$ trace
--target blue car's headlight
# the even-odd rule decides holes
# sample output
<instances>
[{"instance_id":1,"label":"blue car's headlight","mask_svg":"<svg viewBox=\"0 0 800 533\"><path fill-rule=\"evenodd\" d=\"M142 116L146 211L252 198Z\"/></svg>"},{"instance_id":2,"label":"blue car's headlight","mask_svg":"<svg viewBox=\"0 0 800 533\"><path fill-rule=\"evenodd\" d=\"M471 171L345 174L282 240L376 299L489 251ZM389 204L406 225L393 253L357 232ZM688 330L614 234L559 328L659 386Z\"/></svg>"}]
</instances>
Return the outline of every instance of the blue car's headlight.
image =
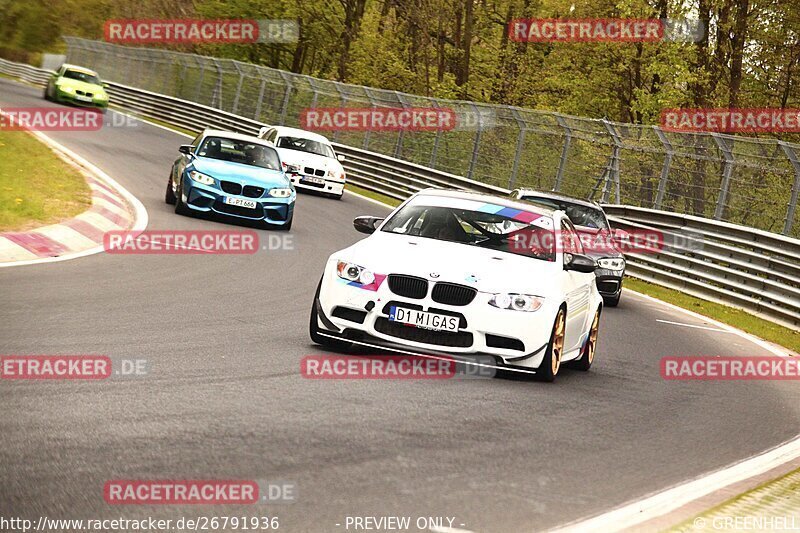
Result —
<instances>
[{"instance_id":1,"label":"blue car's headlight","mask_svg":"<svg viewBox=\"0 0 800 533\"><path fill-rule=\"evenodd\" d=\"M369 285L375 281L375 277L372 272L361 266L343 261L337 261L337 274L339 277L348 281L354 281L365 285Z\"/></svg>"},{"instance_id":2,"label":"blue car's headlight","mask_svg":"<svg viewBox=\"0 0 800 533\"><path fill-rule=\"evenodd\" d=\"M291 196L293 190L289 188L274 188L269 190L269 196L274 197L281 198L285 198Z\"/></svg>"},{"instance_id":3,"label":"blue car's headlight","mask_svg":"<svg viewBox=\"0 0 800 533\"><path fill-rule=\"evenodd\" d=\"M207 185L214 185L215 183L214 178L196 171L190 171L189 175L191 179L199 183Z\"/></svg>"},{"instance_id":4,"label":"blue car's headlight","mask_svg":"<svg viewBox=\"0 0 800 533\"><path fill-rule=\"evenodd\" d=\"M508 293L500 293L492 295L489 301L490 305L503 309L532 312L538 310L544 302L544 298L532 295Z\"/></svg>"}]
</instances>

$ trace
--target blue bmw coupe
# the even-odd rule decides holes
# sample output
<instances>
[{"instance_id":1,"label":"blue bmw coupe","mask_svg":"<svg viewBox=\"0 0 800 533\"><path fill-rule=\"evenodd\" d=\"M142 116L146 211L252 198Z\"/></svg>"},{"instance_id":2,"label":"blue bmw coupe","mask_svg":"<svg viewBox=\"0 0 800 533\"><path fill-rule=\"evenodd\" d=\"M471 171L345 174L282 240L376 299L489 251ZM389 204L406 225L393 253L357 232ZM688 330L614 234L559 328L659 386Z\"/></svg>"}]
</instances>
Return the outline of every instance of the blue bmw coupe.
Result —
<instances>
[{"instance_id":1,"label":"blue bmw coupe","mask_svg":"<svg viewBox=\"0 0 800 533\"><path fill-rule=\"evenodd\" d=\"M256 137L230 132L206 129L189 144L179 147L181 155L173 164L166 190L165 201L175 206L175 212L184 215L193 213L214 213L228 217L259 222L269 227L287 230L291 229L296 193L290 181L284 173L278 152L265 141Z\"/></svg>"}]
</instances>

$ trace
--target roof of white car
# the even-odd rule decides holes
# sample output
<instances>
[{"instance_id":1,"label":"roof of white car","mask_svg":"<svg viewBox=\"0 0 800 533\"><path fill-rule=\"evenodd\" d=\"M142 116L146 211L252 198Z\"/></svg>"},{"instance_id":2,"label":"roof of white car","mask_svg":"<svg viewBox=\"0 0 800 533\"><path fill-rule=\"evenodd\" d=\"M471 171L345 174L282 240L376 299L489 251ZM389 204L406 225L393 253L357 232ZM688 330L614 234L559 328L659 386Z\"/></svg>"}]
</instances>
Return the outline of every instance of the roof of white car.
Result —
<instances>
[{"instance_id":1,"label":"roof of white car","mask_svg":"<svg viewBox=\"0 0 800 533\"><path fill-rule=\"evenodd\" d=\"M522 201L507 197L470 191L453 189L435 189L431 188L420 191L416 196L425 196L423 195L463 199L489 203L502 206L552 217L555 211L550 209Z\"/></svg>"},{"instance_id":2,"label":"roof of white car","mask_svg":"<svg viewBox=\"0 0 800 533\"><path fill-rule=\"evenodd\" d=\"M279 136L292 136L311 140L320 141L330 145L330 141L325 137L319 134L309 131L295 128L280 126L274 126L273 128L278 132Z\"/></svg>"},{"instance_id":3,"label":"roof of white car","mask_svg":"<svg viewBox=\"0 0 800 533\"><path fill-rule=\"evenodd\" d=\"M219 137L262 145L272 147L272 145L263 139L253 136L222 130L206 129L203 133L203 137Z\"/></svg>"},{"instance_id":4,"label":"roof of white car","mask_svg":"<svg viewBox=\"0 0 800 533\"><path fill-rule=\"evenodd\" d=\"M70 64L65 64L67 63L61 65L69 70L73 70L95 76L98 76L96 72L87 68L76 65Z\"/></svg>"}]
</instances>

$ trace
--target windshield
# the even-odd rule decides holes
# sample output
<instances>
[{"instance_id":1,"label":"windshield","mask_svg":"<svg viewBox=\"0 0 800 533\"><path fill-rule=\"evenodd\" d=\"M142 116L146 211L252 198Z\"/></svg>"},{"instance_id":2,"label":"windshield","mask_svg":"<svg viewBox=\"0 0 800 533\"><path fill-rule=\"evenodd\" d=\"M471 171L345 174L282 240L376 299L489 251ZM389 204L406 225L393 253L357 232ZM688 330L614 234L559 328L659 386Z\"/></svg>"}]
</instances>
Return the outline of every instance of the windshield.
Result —
<instances>
[{"instance_id":1,"label":"windshield","mask_svg":"<svg viewBox=\"0 0 800 533\"><path fill-rule=\"evenodd\" d=\"M66 70L63 75L64 78L72 79L92 84L100 85L101 83L100 79L97 76L83 72L75 70Z\"/></svg>"},{"instance_id":2,"label":"windshield","mask_svg":"<svg viewBox=\"0 0 800 533\"><path fill-rule=\"evenodd\" d=\"M280 148L284 148L323 156L333 158L335 158L335 154L332 148L327 144L314 140L297 137L286 136L279 138L277 145Z\"/></svg>"},{"instance_id":3,"label":"windshield","mask_svg":"<svg viewBox=\"0 0 800 533\"><path fill-rule=\"evenodd\" d=\"M418 205L407 205L391 217L383 227L381 231L459 243L501 251L548 261L555 261L555 238L551 218L542 215L514 210L514 216L507 216L479 211L449 207Z\"/></svg>"},{"instance_id":4,"label":"windshield","mask_svg":"<svg viewBox=\"0 0 800 533\"><path fill-rule=\"evenodd\" d=\"M595 229L608 229L608 224L602 211L596 208L583 205L563 200L543 197L531 196L524 196L523 200L549 209L558 210L563 210L574 225Z\"/></svg>"},{"instance_id":5,"label":"windshield","mask_svg":"<svg viewBox=\"0 0 800 533\"><path fill-rule=\"evenodd\" d=\"M281 170L281 163L276 150L271 147L255 143L220 137L207 137L196 151L197 156L227 161L273 170Z\"/></svg>"}]
</instances>

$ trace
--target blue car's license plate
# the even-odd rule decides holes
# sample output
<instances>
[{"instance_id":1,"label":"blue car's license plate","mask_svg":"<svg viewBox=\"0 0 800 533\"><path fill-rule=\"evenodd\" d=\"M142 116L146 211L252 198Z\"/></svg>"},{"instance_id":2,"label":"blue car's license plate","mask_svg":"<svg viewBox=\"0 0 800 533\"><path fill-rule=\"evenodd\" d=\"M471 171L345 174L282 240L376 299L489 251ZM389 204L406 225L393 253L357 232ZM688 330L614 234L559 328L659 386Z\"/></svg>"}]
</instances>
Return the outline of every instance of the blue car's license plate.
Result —
<instances>
[{"instance_id":1,"label":"blue car's license plate","mask_svg":"<svg viewBox=\"0 0 800 533\"><path fill-rule=\"evenodd\" d=\"M248 208L255 209L257 204L255 201L232 197L225 197L225 204L243 207Z\"/></svg>"}]
</instances>

